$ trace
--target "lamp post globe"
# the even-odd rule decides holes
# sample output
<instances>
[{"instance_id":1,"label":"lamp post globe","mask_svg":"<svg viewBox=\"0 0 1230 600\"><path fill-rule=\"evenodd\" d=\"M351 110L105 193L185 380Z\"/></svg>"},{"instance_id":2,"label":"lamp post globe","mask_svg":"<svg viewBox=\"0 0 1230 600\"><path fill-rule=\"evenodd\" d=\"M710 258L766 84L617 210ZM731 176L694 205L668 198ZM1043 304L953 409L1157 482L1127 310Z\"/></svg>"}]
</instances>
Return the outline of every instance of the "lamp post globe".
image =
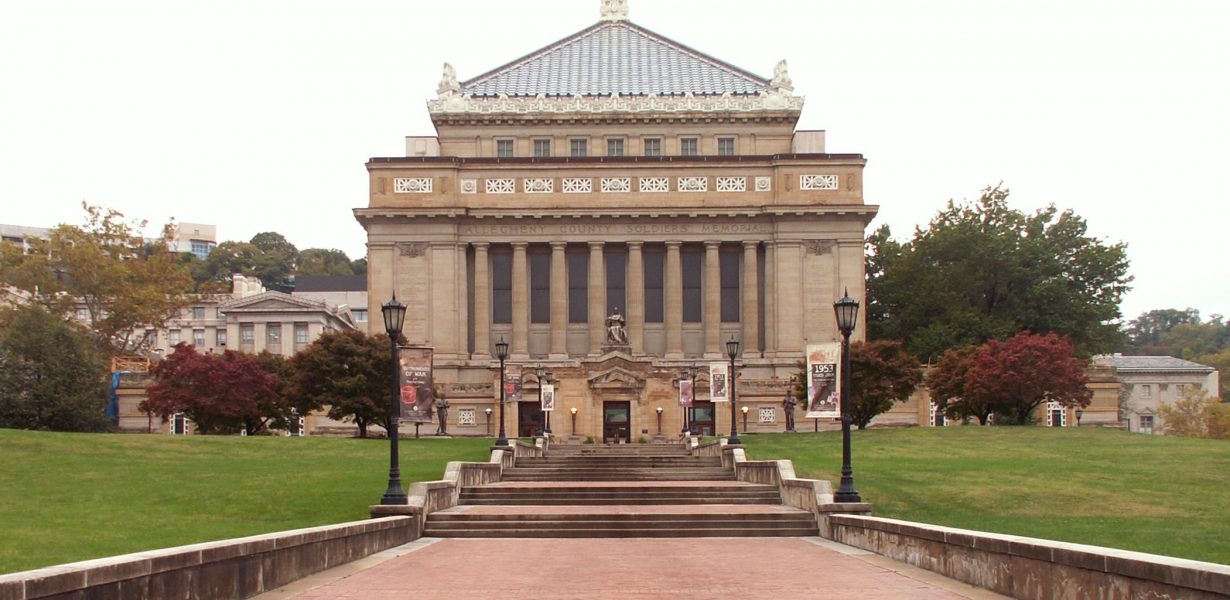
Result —
<instances>
[{"instance_id":1,"label":"lamp post globe","mask_svg":"<svg viewBox=\"0 0 1230 600\"><path fill-rule=\"evenodd\" d=\"M738 354L740 343L732 336L726 343L727 353L730 359L730 371L728 377L728 387L730 395L731 413L731 432L728 440L728 444L737 445L741 443L737 430L736 419L737 405L736 388L736 371L735 360Z\"/></svg>"},{"instance_id":2,"label":"lamp post globe","mask_svg":"<svg viewBox=\"0 0 1230 600\"><path fill-rule=\"evenodd\" d=\"M850 408L851 373L849 356L850 336L855 328L860 304L848 296L848 289L842 298L835 302L834 307L837 325L843 337L841 360L842 373L841 392L842 449L843 457L840 486L833 499L838 503L849 502L854 503L861 502L861 498L855 488L851 463Z\"/></svg>"},{"instance_id":3,"label":"lamp post globe","mask_svg":"<svg viewBox=\"0 0 1230 600\"><path fill-rule=\"evenodd\" d=\"M506 392L505 377L505 362L508 356L508 352L509 344L502 338L496 344L496 354L500 364L500 374L499 381L500 397L499 434L495 444L497 446L508 446L509 444L506 434L505 427L505 396Z\"/></svg>"},{"instance_id":4,"label":"lamp post globe","mask_svg":"<svg viewBox=\"0 0 1230 600\"><path fill-rule=\"evenodd\" d=\"M578 410L576 407L572 407L570 410L572 421L572 435L575 436L576 422L576 417Z\"/></svg>"},{"instance_id":5,"label":"lamp post globe","mask_svg":"<svg viewBox=\"0 0 1230 600\"><path fill-rule=\"evenodd\" d=\"M381 307L386 332L390 338L391 356L391 393L387 427L390 443L390 465L388 487L381 500L381 505L400 505L407 504L408 500L400 479L399 456L398 444L399 438L398 430L399 410L399 364L397 348L406 313L406 306L398 302L394 293L392 300Z\"/></svg>"}]
</instances>

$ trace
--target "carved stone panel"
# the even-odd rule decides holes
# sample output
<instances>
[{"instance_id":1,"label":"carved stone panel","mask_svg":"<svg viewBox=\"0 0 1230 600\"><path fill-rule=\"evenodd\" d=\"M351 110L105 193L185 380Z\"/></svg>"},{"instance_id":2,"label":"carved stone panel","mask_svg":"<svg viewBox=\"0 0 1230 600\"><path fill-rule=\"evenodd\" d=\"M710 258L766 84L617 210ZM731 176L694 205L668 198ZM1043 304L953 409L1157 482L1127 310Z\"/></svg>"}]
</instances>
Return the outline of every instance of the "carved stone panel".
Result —
<instances>
[{"instance_id":1,"label":"carved stone panel","mask_svg":"<svg viewBox=\"0 0 1230 600\"><path fill-rule=\"evenodd\" d=\"M836 245L838 243L834 240L807 240L802 243L809 254L819 256L829 254Z\"/></svg>"},{"instance_id":2,"label":"carved stone panel","mask_svg":"<svg viewBox=\"0 0 1230 600\"><path fill-rule=\"evenodd\" d=\"M404 242L402 243L398 243L397 246L400 256L414 258L425 256L428 246L428 244L424 242Z\"/></svg>"}]
</instances>

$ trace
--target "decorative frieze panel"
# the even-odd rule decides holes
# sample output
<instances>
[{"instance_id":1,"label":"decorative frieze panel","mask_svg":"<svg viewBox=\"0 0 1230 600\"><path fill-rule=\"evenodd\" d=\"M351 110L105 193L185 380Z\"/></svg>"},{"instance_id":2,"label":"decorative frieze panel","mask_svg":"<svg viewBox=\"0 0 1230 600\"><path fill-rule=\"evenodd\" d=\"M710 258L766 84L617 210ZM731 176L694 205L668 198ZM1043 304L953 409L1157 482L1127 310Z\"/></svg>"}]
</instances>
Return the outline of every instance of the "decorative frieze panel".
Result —
<instances>
[{"instance_id":1,"label":"decorative frieze panel","mask_svg":"<svg viewBox=\"0 0 1230 600\"><path fill-rule=\"evenodd\" d=\"M523 180L524 190L527 193L551 193L554 191L553 178L528 178Z\"/></svg>"},{"instance_id":2,"label":"decorative frieze panel","mask_svg":"<svg viewBox=\"0 0 1230 600\"><path fill-rule=\"evenodd\" d=\"M462 179L460 182L460 191L464 194L474 194L478 192L477 179Z\"/></svg>"},{"instance_id":3,"label":"decorative frieze panel","mask_svg":"<svg viewBox=\"0 0 1230 600\"><path fill-rule=\"evenodd\" d=\"M476 409L472 408L462 408L458 410L458 424L464 426L472 426L476 424Z\"/></svg>"},{"instance_id":4,"label":"decorative frieze panel","mask_svg":"<svg viewBox=\"0 0 1230 600\"><path fill-rule=\"evenodd\" d=\"M424 256L428 248L428 244L424 242L406 242L404 243L397 243L396 246L401 257L416 258Z\"/></svg>"},{"instance_id":5,"label":"decorative frieze panel","mask_svg":"<svg viewBox=\"0 0 1230 600\"><path fill-rule=\"evenodd\" d=\"M395 193L401 194L412 193L431 193L433 190L433 178L397 178L395 181Z\"/></svg>"},{"instance_id":6,"label":"decorative frieze panel","mask_svg":"<svg viewBox=\"0 0 1230 600\"><path fill-rule=\"evenodd\" d=\"M565 193L591 193L593 189L591 178L564 178L562 181L562 191Z\"/></svg>"},{"instance_id":7,"label":"decorative frieze panel","mask_svg":"<svg viewBox=\"0 0 1230 600\"><path fill-rule=\"evenodd\" d=\"M759 407L759 423L764 424L771 424L776 422L776 408L771 406L767 407L761 406L763 407Z\"/></svg>"},{"instance_id":8,"label":"decorative frieze panel","mask_svg":"<svg viewBox=\"0 0 1230 600\"><path fill-rule=\"evenodd\" d=\"M678 191L683 192L708 192L708 177L678 177Z\"/></svg>"},{"instance_id":9,"label":"decorative frieze panel","mask_svg":"<svg viewBox=\"0 0 1230 600\"><path fill-rule=\"evenodd\" d=\"M641 177L639 180L639 188L641 193L661 193L670 191L669 184L669 179L666 177Z\"/></svg>"},{"instance_id":10,"label":"decorative frieze panel","mask_svg":"<svg viewBox=\"0 0 1230 600\"><path fill-rule=\"evenodd\" d=\"M486 193L491 194L511 194L516 192L515 179L509 178L501 178L497 179L486 179Z\"/></svg>"},{"instance_id":11,"label":"decorative frieze panel","mask_svg":"<svg viewBox=\"0 0 1230 600\"><path fill-rule=\"evenodd\" d=\"M771 183L772 179L771 177L755 177L755 192L767 192L771 191L772 187Z\"/></svg>"},{"instance_id":12,"label":"decorative frieze panel","mask_svg":"<svg viewBox=\"0 0 1230 600\"><path fill-rule=\"evenodd\" d=\"M804 97L793 95L786 89L774 90L753 95L696 95L689 93L682 96L637 95L587 96L547 96L521 97L501 95L494 97L469 96L453 89L441 89L438 99L427 101L430 114L468 113L479 114L589 113L594 114L625 113L702 113L758 112L768 110L800 111L804 103Z\"/></svg>"},{"instance_id":13,"label":"decorative frieze panel","mask_svg":"<svg viewBox=\"0 0 1230 600\"><path fill-rule=\"evenodd\" d=\"M630 192L631 186L631 178L627 177L621 178L602 178L601 183L601 191L604 193L623 193Z\"/></svg>"},{"instance_id":14,"label":"decorative frieze panel","mask_svg":"<svg viewBox=\"0 0 1230 600\"><path fill-rule=\"evenodd\" d=\"M803 244L809 254L819 256L829 254L836 245L838 243L834 240L805 240Z\"/></svg>"},{"instance_id":15,"label":"decorative frieze panel","mask_svg":"<svg viewBox=\"0 0 1230 600\"><path fill-rule=\"evenodd\" d=\"M747 177L716 177L716 188L718 192L746 192Z\"/></svg>"},{"instance_id":16,"label":"decorative frieze panel","mask_svg":"<svg viewBox=\"0 0 1230 600\"><path fill-rule=\"evenodd\" d=\"M838 190L838 175L800 175L800 190Z\"/></svg>"}]
</instances>

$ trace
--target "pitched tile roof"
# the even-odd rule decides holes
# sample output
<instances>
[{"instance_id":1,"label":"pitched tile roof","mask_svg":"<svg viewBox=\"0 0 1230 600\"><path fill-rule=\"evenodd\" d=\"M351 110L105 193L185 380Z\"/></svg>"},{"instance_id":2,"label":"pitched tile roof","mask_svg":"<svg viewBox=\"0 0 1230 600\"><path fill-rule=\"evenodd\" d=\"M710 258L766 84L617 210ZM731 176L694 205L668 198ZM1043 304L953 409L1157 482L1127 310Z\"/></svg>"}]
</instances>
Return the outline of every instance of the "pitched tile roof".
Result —
<instances>
[{"instance_id":1,"label":"pitched tile roof","mask_svg":"<svg viewBox=\"0 0 1230 600\"><path fill-rule=\"evenodd\" d=\"M770 81L683 45L625 20L602 22L505 65L461 83L461 94L472 96L497 96L576 95L585 96L618 94L627 95L724 95L749 95L767 91Z\"/></svg>"},{"instance_id":2,"label":"pitched tile roof","mask_svg":"<svg viewBox=\"0 0 1230 600\"><path fill-rule=\"evenodd\" d=\"M1134 356L1112 355L1100 355L1093 358L1094 363L1113 367L1121 371L1187 371L1210 372L1214 370L1212 367L1170 356Z\"/></svg>"}]
</instances>

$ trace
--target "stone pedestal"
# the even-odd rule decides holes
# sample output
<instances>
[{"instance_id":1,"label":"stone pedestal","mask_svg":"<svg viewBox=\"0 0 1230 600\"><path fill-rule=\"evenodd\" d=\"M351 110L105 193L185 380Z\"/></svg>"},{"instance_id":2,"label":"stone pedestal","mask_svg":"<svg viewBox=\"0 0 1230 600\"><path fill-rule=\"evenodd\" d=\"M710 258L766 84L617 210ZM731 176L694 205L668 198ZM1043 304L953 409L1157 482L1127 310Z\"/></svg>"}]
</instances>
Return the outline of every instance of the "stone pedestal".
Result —
<instances>
[{"instance_id":1,"label":"stone pedestal","mask_svg":"<svg viewBox=\"0 0 1230 600\"><path fill-rule=\"evenodd\" d=\"M605 344L601 346L601 351L603 355L615 352L622 353L631 356L631 346L628 344Z\"/></svg>"}]
</instances>

